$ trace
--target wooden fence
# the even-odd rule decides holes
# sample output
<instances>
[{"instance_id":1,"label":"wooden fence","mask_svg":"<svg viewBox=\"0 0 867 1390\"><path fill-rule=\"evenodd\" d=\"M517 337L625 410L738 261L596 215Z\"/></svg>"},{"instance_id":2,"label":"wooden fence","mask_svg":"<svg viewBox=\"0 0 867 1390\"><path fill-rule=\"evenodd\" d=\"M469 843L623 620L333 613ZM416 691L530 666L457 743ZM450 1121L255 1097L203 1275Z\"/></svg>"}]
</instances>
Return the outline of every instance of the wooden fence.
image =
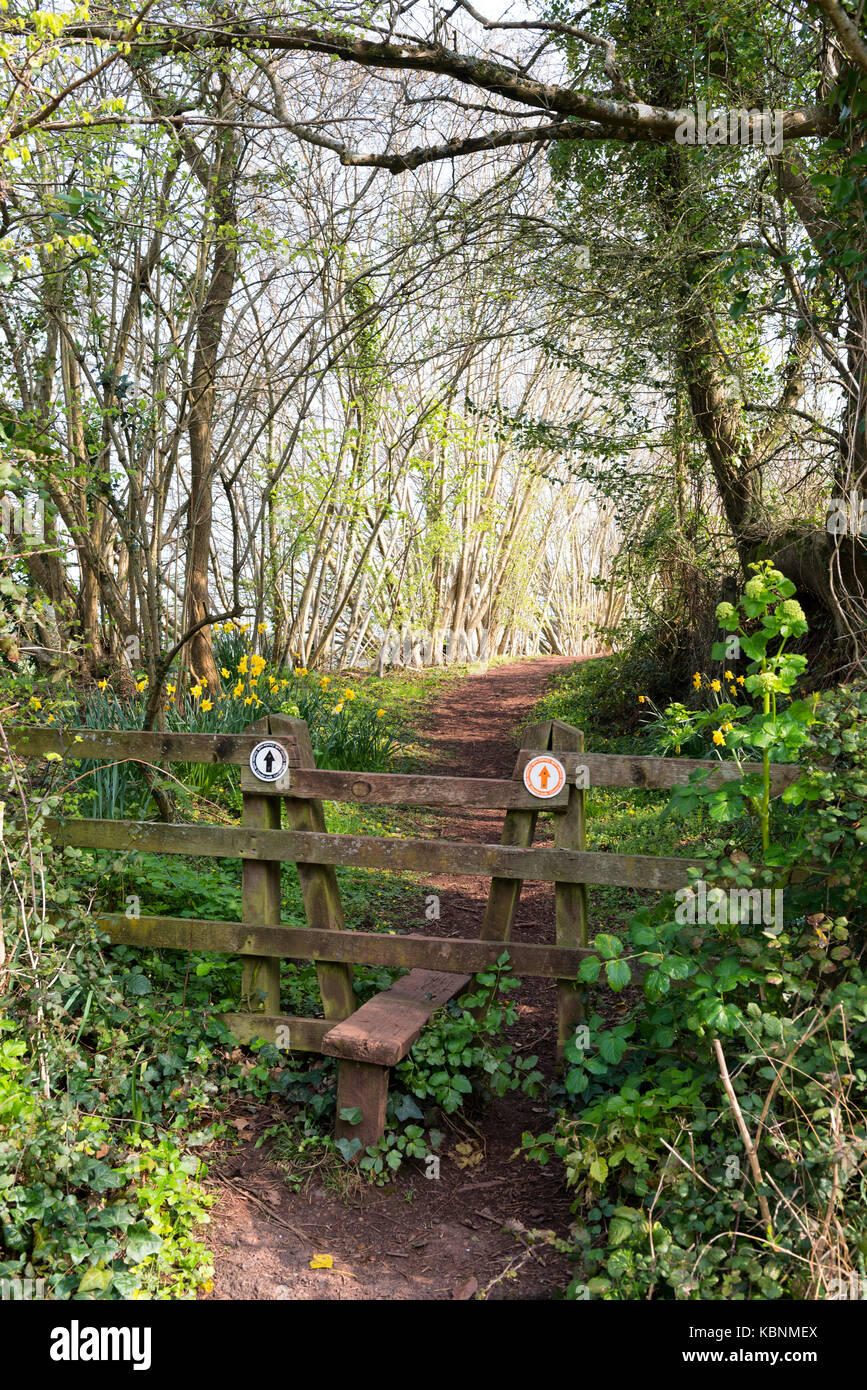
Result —
<instances>
[{"instance_id":1,"label":"wooden fence","mask_svg":"<svg viewBox=\"0 0 867 1390\"><path fill-rule=\"evenodd\" d=\"M669 891L683 886L696 860L586 851L584 785L667 789L687 782L692 772L709 764L695 760L585 753L581 731L554 719L527 729L511 780L316 770L306 723L271 715L239 735L36 729L14 732L9 745L19 755L143 762L195 762L240 765L243 806L241 827L82 819L49 819L45 828L56 844L88 848L238 858L242 860L242 923L100 913L98 923L114 943L236 955L243 957L241 1011L221 1016L240 1043L263 1039L287 1048L338 1058L337 1135L374 1143L384 1130L390 1068L406 1055L432 1013L468 986L472 974L493 965L506 943L515 972L557 981L558 1057L582 1015L582 997L574 979L588 949L586 884L601 884ZM478 939L388 935L347 930L334 866L492 878ZM326 827L322 801L505 810L500 844L331 834ZM523 880L555 883L555 945L511 943L510 936ZM280 1013L280 958L315 960L324 1018L293 1017ZM543 801L525 787L522 773L530 758L551 751L567 771L566 786ZM351 977L354 963L409 969L387 990L358 1007ZM280 865L288 860L297 865L308 928L281 926ZM289 761L284 775L271 783L259 780L250 769L251 752L264 738L279 743ZM555 813L554 847L532 847L539 810ZM775 794L798 776L798 767L776 766L772 772ZM733 764L719 764L710 775L716 782L741 775ZM339 1118L341 1110L358 1107L363 1117L355 1126Z\"/></svg>"}]
</instances>

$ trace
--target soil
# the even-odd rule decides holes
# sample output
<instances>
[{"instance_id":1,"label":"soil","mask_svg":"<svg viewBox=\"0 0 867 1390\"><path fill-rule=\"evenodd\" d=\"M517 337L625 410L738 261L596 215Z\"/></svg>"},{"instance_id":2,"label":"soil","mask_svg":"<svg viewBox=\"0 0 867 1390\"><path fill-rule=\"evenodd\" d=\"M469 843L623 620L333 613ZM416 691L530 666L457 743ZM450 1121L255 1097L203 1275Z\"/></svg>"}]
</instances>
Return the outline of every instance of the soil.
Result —
<instances>
[{"instance_id":1,"label":"soil","mask_svg":"<svg viewBox=\"0 0 867 1390\"><path fill-rule=\"evenodd\" d=\"M240 1142L225 1146L211 1164L211 1181L219 1199L213 1210L210 1240L216 1266L212 1299L461 1300L479 1295L492 1300L546 1300L558 1297L573 1276L568 1257L545 1240L526 1236L531 1229L567 1237L574 1218L558 1162L543 1167L513 1156L524 1132L543 1133L550 1119L544 1102L513 1093L468 1116L444 1117L439 1179L427 1179L421 1163L406 1163L387 1189L357 1183L355 1191L341 1193L314 1182L302 1193L289 1188L267 1140L257 1149L255 1139L282 1117L271 1108L239 1102L231 1114ZM424 731L431 752L426 771L472 776L511 777L515 760L514 731L565 659L539 659L498 667L447 686ZM418 912L398 926L422 935L477 936L489 887L488 880L440 877L419 887ZM537 1055L546 1080L555 1077L555 985L549 980L526 980L515 996L519 1019L508 1036L516 1049ZM500 840L503 812L449 810L425 822L424 835L495 842ZM516 917L514 940L554 941L553 886L525 884ZM434 892L440 896L440 920L425 920L425 897ZM311 1259L319 1253L332 1256L332 1268L310 1269ZM535 843L545 843L547 822L540 818Z\"/></svg>"}]
</instances>

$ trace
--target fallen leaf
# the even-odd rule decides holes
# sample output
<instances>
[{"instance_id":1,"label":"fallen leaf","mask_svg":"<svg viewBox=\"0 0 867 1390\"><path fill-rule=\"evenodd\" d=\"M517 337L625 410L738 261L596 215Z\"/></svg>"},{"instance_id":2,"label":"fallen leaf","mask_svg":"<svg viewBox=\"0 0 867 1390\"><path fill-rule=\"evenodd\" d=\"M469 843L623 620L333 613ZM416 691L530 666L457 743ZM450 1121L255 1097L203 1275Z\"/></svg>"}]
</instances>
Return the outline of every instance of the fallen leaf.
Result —
<instances>
[{"instance_id":1,"label":"fallen leaf","mask_svg":"<svg viewBox=\"0 0 867 1390\"><path fill-rule=\"evenodd\" d=\"M333 1256L326 1254L315 1254L311 1260L309 1266L312 1269L333 1269Z\"/></svg>"}]
</instances>

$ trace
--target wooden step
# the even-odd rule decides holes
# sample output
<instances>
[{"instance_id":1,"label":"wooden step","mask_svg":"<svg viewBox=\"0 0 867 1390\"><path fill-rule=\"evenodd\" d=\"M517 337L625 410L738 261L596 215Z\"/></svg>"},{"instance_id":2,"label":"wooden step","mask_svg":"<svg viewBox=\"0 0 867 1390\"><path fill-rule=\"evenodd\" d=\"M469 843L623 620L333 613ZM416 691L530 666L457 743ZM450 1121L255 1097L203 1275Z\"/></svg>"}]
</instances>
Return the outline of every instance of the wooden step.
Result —
<instances>
[{"instance_id":1,"label":"wooden step","mask_svg":"<svg viewBox=\"0 0 867 1390\"><path fill-rule=\"evenodd\" d=\"M471 981L472 976L447 972L415 969L400 979L388 990L378 994L324 1035L321 1045L323 1054L343 1059L391 1067L406 1056L432 1014L450 999L463 991Z\"/></svg>"}]
</instances>

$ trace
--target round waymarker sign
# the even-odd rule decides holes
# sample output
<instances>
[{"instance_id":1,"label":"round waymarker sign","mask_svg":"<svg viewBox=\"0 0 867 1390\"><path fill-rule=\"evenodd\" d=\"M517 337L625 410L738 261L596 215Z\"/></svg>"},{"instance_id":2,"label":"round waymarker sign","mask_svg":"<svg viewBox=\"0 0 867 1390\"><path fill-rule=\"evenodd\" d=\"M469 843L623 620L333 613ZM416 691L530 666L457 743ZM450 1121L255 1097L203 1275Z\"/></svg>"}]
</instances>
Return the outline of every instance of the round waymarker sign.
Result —
<instances>
[{"instance_id":1,"label":"round waymarker sign","mask_svg":"<svg viewBox=\"0 0 867 1390\"><path fill-rule=\"evenodd\" d=\"M523 778L524 784L528 791L538 798L546 799L557 795L566 783L566 772L562 762L548 754L533 757L524 769Z\"/></svg>"},{"instance_id":2,"label":"round waymarker sign","mask_svg":"<svg viewBox=\"0 0 867 1390\"><path fill-rule=\"evenodd\" d=\"M256 744L251 753L249 762L251 770L258 779L267 782L274 782L281 778L288 768L289 758L286 749L278 742L271 740L266 740Z\"/></svg>"}]
</instances>

